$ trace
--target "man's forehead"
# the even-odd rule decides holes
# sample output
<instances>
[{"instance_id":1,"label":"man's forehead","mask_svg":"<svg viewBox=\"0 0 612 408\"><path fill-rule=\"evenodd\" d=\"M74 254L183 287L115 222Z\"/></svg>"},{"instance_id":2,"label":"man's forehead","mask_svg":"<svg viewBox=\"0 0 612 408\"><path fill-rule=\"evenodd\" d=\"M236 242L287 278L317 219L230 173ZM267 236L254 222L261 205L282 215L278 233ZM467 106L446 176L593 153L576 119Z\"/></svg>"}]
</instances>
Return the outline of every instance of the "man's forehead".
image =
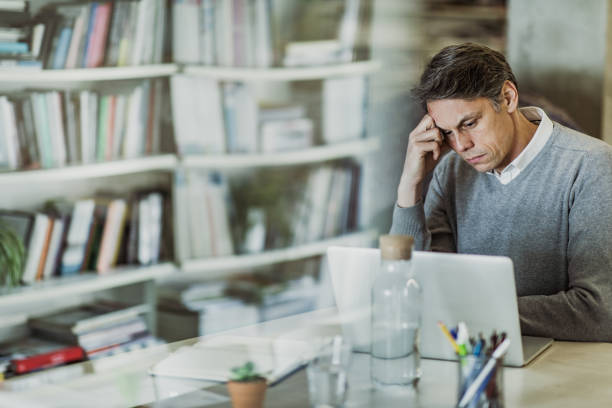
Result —
<instances>
[{"instance_id":1,"label":"man's forehead","mask_svg":"<svg viewBox=\"0 0 612 408\"><path fill-rule=\"evenodd\" d=\"M472 118L481 114L486 107L488 102L486 98L479 98L475 99L446 99L431 101L427 102L427 107L428 113L434 120L437 126L444 128L457 126L464 120Z\"/></svg>"}]
</instances>

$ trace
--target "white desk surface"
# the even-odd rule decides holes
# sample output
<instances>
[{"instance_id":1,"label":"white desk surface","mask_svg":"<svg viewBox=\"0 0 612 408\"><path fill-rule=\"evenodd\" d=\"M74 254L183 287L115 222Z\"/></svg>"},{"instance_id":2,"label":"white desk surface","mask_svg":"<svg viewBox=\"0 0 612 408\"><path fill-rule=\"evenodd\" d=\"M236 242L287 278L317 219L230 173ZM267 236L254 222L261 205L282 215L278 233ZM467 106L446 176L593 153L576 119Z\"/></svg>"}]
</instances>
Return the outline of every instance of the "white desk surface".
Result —
<instances>
[{"instance_id":1,"label":"white desk surface","mask_svg":"<svg viewBox=\"0 0 612 408\"><path fill-rule=\"evenodd\" d=\"M40 385L21 391L9 389L13 386L11 379L0 388L0 407L123 407L136 406L165 407L174 406L229 407L224 386L199 381L155 378L148 375L148 368L182 345L194 343L197 339L185 341L60 368L78 369L82 374L57 383ZM504 368L505 407L599 407L612 406L612 343L599 343L555 342L549 349L524 368ZM368 355L356 353L351 367L349 397L345 407L451 407L455 402L456 378L456 364L452 362L422 359L423 376L416 393L390 395L372 390L369 383ZM305 340L340 333L334 310L327 309L234 330L226 334ZM270 408L291 406L293 408L308 407L305 375L303 370L268 390L265 407ZM190 396L202 402L191 406L187 400L163 400L176 395Z\"/></svg>"}]
</instances>

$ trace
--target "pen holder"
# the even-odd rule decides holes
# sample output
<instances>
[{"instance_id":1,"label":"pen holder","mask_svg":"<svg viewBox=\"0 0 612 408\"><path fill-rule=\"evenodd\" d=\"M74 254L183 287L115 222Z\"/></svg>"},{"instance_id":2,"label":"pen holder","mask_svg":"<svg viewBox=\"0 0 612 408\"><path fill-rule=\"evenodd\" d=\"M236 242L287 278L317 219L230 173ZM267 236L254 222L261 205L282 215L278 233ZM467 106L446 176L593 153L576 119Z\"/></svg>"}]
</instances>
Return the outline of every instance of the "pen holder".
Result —
<instances>
[{"instance_id":1,"label":"pen holder","mask_svg":"<svg viewBox=\"0 0 612 408\"><path fill-rule=\"evenodd\" d=\"M504 408L503 379L503 358L496 360L494 367L491 371L477 387L473 397L469 398L468 402L461 405L462 400L468 389L473 384L477 381L479 375L488 361L489 357L483 355L477 356L471 354L464 356L458 356L458 377L457 400L456 407L467 408Z\"/></svg>"}]
</instances>

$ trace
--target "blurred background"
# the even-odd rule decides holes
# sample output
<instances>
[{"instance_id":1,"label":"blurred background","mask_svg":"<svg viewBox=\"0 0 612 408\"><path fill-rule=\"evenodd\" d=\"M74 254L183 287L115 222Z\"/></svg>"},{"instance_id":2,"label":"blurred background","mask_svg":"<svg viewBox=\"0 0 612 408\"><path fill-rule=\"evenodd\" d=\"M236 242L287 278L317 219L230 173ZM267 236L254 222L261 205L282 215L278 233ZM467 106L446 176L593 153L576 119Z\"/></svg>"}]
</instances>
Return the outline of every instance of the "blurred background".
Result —
<instances>
[{"instance_id":1,"label":"blurred background","mask_svg":"<svg viewBox=\"0 0 612 408\"><path fill-rule=\"evenodd\" d=\"M9 357L11 342L28 337L51 339L85 350L79 358L94 358L162 342L198 336L333 305L333 292L324 252L331 245L377 246L377 236L388 232L409 134L424 113L409 95L427 61L444 46L468 41L480 43L505 53L517 77L522 104L542 106L554 119L611 143L609 70L610 0L220 0L136 0L109 2L72 2L44 0L7 0L0 2L0 176L0 232L12 231L14 238L1 236L0 338Z\"/></svg>"}]
</instances>

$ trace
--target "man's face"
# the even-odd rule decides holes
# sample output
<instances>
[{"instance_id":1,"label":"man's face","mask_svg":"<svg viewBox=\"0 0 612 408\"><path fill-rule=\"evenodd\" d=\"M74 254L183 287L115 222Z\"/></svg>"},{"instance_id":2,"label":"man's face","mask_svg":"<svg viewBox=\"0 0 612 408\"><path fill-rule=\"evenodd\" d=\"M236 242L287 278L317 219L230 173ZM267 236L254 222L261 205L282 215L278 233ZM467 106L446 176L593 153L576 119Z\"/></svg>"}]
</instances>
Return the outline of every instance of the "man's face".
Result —
<instances>
[{"instance_id":1,"label":"man's face","mask_svg":"<svg viewBox=\"0 0 612 408\"><path fill-rule=\"evenodd\" d=\"M446 99L427 102L428 112L444 137L447 144L479 172L485 172L493 169L502 170L521 152L516 152L514 126L505 104L501 104L499 112L495 110L490 100L486 98L478 98L473 100L457 99Z\"/></svg>"}]
</instances>

